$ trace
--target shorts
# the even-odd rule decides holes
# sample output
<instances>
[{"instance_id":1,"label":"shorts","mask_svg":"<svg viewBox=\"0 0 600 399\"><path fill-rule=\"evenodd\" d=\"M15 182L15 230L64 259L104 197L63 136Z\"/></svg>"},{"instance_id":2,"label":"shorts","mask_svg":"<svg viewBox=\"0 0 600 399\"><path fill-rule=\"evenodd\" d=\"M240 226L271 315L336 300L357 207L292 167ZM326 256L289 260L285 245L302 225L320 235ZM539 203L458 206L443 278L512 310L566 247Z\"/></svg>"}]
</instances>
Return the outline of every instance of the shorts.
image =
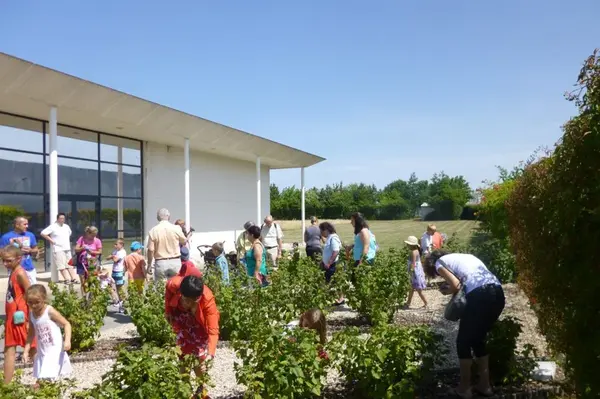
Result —
<instances>
[{"instance_id":1,"label":"shorts","mask_svg":"<svg viewBox=\"0 0 600 399\"><path fill-rule=\"evenodd\" d=\"M54 264L55 264L58 271L64 270L70 267L68 263L71 257L71 252L69 251L57 251L53 253L53 258Z\"/></svg>"},{"instance_id":2,"label":"shorts","mask_svg":"<svg viewBox=\"0 0 600 399\"><path fill-rule=\"evenodd\" d=\"M37 284L37 271L38 270L34 269L29 271L27 270L25 270L25 272L31 284Z\"/></svg>"},{"instance_id":3,"label":"shorts","mask_svg":"<svg viewBox=\"0 0 600 399\"><path fill-rule=\"evenodd\" d=\"M116 286L123 286L125 283L124 274L126 274L122 271L120 272L112 272L112 278L114 281Z\"/></svg>"}]
</instances>

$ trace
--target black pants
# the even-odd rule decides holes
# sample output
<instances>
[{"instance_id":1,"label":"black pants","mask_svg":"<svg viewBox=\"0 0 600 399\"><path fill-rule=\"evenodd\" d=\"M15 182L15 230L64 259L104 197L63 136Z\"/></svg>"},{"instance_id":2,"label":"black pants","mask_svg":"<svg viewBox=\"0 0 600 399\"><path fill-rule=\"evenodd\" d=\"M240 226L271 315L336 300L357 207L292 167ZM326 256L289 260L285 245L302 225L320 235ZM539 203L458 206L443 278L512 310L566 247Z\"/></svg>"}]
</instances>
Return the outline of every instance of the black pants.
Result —
<instances>
[{"instance_id":1,"label":"black pants","mask_svg":"<svg viewBox=\"0 0 600 399\"><path fill-rule=\"evenodd\" d=\"M306 253L307 257L311 257L313 260L317 260L317 254L321 255L322 257L322 252L323 252L321 247L309 246L307 246L306 249Z\"/></svg>"},{"instance_id":2,"label":"black pants","mask_svg":"<svg viewBox=\"0 0 600 399\"><path fill-rule=\"evenodd\" d=\"M490 284L477 288L466 295L467 304L463 314L460 320L457 342L457 351L459 359L472 359L473 353L477 359L487 355L485 344L485 340L487 335L499 317L503 310L505 305L505 298L502 286Z\"/></svg>"}]
</instances>

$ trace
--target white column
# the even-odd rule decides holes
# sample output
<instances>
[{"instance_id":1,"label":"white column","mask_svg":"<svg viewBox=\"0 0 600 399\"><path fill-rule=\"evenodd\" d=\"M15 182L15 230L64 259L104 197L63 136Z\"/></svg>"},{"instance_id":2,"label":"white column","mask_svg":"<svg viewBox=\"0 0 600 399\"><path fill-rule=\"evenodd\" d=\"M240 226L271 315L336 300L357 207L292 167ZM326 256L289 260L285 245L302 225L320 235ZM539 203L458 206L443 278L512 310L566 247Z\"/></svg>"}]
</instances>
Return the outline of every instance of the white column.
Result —
<instances>
[{"instance_id":1,"label":"white column","mask_svg":"<svg viewBox=\"0 0 600 399\"><path fill-rule=\"evenodd\" d=\"M261 209L261 161L260 157L256 157L256 188L257 204L257 208L256 210L257 214L256 218L257 218L256 222L258 226L260 226L262 222Z\"/></svg>"},{"instance_id":2,"label":"white column","mask_svg":"<svg viewBox=\"0 0 600 399\"><path fill-rule=\"evenodd\" d=\"M49 121L49 218L49 222L52 223L57 219L58 211L58 165L57 142L57 108L53 106L50 110ZM51 282L58 282L58 272L52 256L53 248L51 245L51 252L45 256L50 256L51 260Z\"/></svg>"},{"instance_id":3,"label":"white column","mask_svg":"<svg viewBox=\"0 0 600 399\"><path fill-rule=\"evenodd\" d=\"M122 239L124 236L123 228L124 230L123 199L123 168L122 164L123 160L123 149L120 145L118 148L118 160L117 183L117 197L118 195L117 204L117 212L118 210L117 221L118 237Z\"/></svg>"},{"instance_id":4,"label":"white column","mask_svg":"<svg viewBox=\"0 0 600 399\"><path fill-rule=\"evenodd\" d=\"M302 224L301 222L302 230L302 237L304 237L304 233L306 228L306 224L305 203L305 169L303 166L301 169L301 216Z\"/></svg>"},{"instance_id":5,"label":"white column","mask_svg":"<svg viewBox=\"0 0 600 399\"><path fill-rule=\"evenodd\" d=\"M190 145L189 138L185 138L184 147L184 193L185 215L186 231L189 231L191 224L191 219L190 196Z\"/></svg>"}]
</instances>

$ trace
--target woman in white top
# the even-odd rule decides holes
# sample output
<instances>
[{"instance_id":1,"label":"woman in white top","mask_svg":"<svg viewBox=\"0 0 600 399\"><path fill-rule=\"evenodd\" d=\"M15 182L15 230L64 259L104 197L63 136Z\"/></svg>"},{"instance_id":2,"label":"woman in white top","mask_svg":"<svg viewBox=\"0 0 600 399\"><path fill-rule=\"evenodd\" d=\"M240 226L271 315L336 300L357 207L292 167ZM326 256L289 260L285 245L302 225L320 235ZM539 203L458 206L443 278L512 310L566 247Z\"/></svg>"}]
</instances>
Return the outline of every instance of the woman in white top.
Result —
<instances>
[{"instance_id":1,"label":"woman in white top","mask_svg":"<svg viewBox=\"0 0 600 399\"><path fill-rule=\"evenodd\" d=\"M424 268L427 275L431 277L439 275L448 283L441 290L444 295L454 294L463 288L466 296L466 308L461 316L457 341L457 350L460 361L460 370L461 378L460 383L455 392L459 397L468 398L472 397L471 382L471 367L474 355L479 369L479 383L473 389L477 394L488 397L493 395L489 377L489 357L486 351L485 341L488 333L498 319L505 306L505 298L501 284L494 274L490 272L480 259L470 254L450 253L444 250L435 250L426 257Z\"/></svg>"}]
</instances>

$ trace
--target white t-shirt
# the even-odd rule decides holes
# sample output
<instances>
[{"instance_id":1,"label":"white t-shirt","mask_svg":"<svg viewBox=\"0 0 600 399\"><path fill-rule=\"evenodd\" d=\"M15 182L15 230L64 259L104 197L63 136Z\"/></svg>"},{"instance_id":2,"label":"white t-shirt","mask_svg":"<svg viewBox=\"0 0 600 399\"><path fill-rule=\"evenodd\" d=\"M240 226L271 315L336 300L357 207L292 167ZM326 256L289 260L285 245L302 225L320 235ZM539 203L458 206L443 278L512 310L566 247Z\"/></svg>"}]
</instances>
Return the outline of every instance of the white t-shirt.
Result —
<instances>
[{"instance_id":1,"label":"white t-shirt","mask_svg":"<svg viewBox=\"0 0 600 399\"><path fill-rule=\"evenodd\" d=\"M269 227L265 225L261 228L261 239L264 245L267 249L278 246L278 239L283 239L283 234L279 224L274 223Z\"/></svg>"},{"instance_id":2,"label":"white t-shirt","mask_svg":"<svg viewBox=\"0 0 600 399\"><path fill-rule=\"evenodd\" d=\"M456 253L443 256L435 263L436 271L441 267L444 267L454 274L462 283L465 289L465 293L467 294L475 289L485 285L492 284L500 285L499 281L494 274L490 272L480 259L470 254L462 254Z\"/></svg>"},{"instance_id":3,"label":"white t-shirt","mask_svg":"<svg viewBox=\"0 0 600 399\"><path fill-rule=\"evenodd\" d=\"M61 226L57 223L53 223L42 231L41 234L48 236L55 242L54 248L54 252L67 251L71 251L70 236L73 234L70 228L66 223Z\"/></svg>"},{"instance_id":4,"label":"white t-shirt","mask_svg":"<svg viewBox=\"0 0 600 399\"><path fill-rule=\"evenodd\" d=\"M112 271L115 272L123 272L124 270L124 260L127 255L126 250L122 248L122 249L118 250L114 250L112 253L113 256L116 255L118 256L118 261L114 262Z\"/></svg>"},{"instance_id":5,"label":"white t-shirt","mask_svg":"<svg viewBox=\"0 0 600 399\"><path fill-rule=\"evenodd\" d=\"M336 263L339 259L339 252L341 249L341 241L338 235L334 233L328 236L323 249L323 254L322 258L323 262L328 263L330 260L334 252L338 252L338 253L334 261Z\"/></svg>"}]
</instances>

